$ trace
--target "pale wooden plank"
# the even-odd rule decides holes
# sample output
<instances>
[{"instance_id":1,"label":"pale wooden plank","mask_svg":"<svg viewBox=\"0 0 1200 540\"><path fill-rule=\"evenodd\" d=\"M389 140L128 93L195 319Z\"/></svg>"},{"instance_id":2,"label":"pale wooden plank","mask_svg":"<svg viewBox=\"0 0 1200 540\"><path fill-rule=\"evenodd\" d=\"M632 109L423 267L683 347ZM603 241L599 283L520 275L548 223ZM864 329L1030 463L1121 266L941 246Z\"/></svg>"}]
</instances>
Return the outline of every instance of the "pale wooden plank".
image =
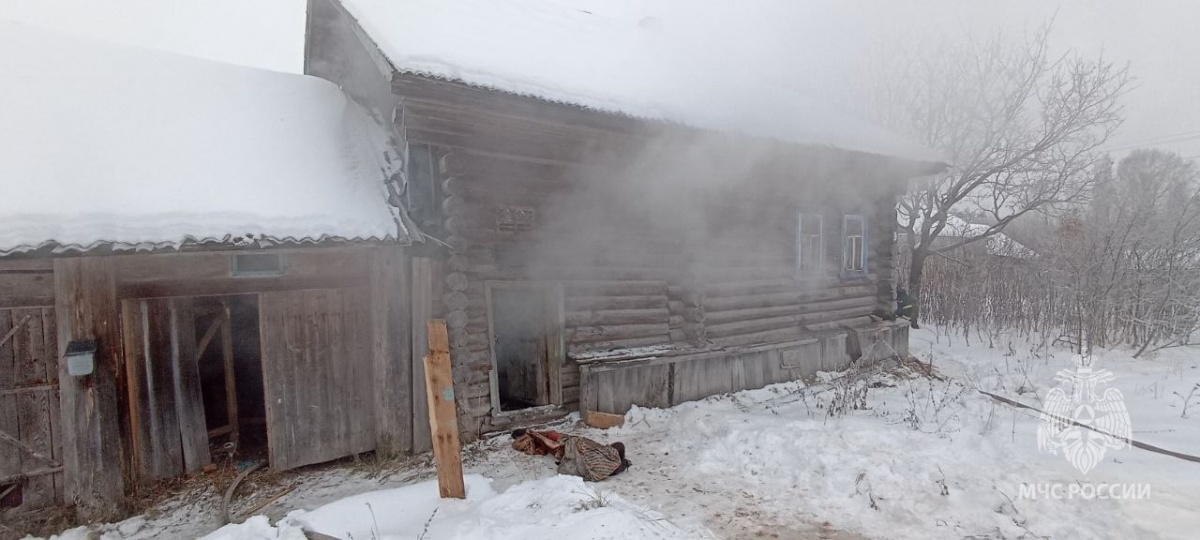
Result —
<instances>
[{"instance_id":1,"label":"pale wooden plank","mask_svg":"<svg viewBox=\"0 0 1200 540\"><path fill-rule=\"evenodd\" d=\"M139 480L153 478L154 472L151 458L153 451L150 446L149 395L146 386L147 373L145 358L145 349L147 344L146 325L142 312L143 300L126 300L121 303L123 338L125 361L126 400L129 410L132 462Z\"/></svg>"},{"instance_id":2,"label":"pale wooden plank","mask_svg":"<svg viewBox=\"0 0 1200 540\"><path fill-rule=\"evenodd\" d=\"M606 429L623 426L625 418L623 415L613 414L594 411L589 411L584 417L585 424L598 429Z\"/></svg>"},{"instance_id":3,"label":"pale wooden plank","mask_svg":"<svg viewBox=\"0 0 1200 540\"><path fill-rule=\"evenodd\" d=\"M287 427L290 420L289 409L292 403L291 396L285 392L285 369L294 361L294 357L299 351L294 351L287 346L296 339L291 335L296 328L286 323L292 297L287 293L276 292L259 294L260 330L260 343L262 358L264 397L266 408L266 423L271 468L277 470L287 469L290 461L289 454L291 447L288 437Z\"/></svg>"},{"instance_id":4,"label":"pale wooden plank","mask_svg":"<svg viewBox=\"0 0 1200 540\"><path fill-rule=\"evenodd\" d=\"M320 291L323 297L319 303L321 309L318 313L318 328L323 329L324 341L319 354L315 359L324 373L327 389L323 410L327 432L333 435L328 438L334 442L332 451L351 453L347 417L355 411L347 410L351 389L348 383L352 378L350 360L346 355L346 337L343 325L347 321L341 305L346 294L341 290Z\"/></svg>"},{"instance_id":5,"label":"pale wooden plank","mask_svg":"<svg viewBox=\"0 0 1200 540\"><path fill-rule=\"evenodd\" d=\"M351 407L349 411L353 441L352 452L358 453L377 449L378 437L376 431L377 421L375 405L372 392L374 386L372 341L370 303L371 290L365 287L352 289L345 303L345 309L352 314L347 318L351 337L349 342L350 358L354 366L355 378L352 383Z\"/></svg>"},{"instance_id":6,"label":"pale wooden plank","mask_svg":"<svg viewBox=\"0 0 1200 540\"><path fill-rule=\"evenodd\" d=\"M50 427L48 396L46 392L32 392L16 396L16 414L18 418L20 439L23 444L43 455L49 457L53 455L53 450ZM53 477L46 475L39 475L25 479L23 493L23 508L30 509L44 507L55 503L55 491ZM34 465L45 466L34 460L26 458L23 461L23 468L27 469Z\"/></svg>"},{"instance_id":7,"label":"pale wooden plank","mask_svg":"<svg viewBox=\"0 0 1200 540\"><path fill-rule=\"evenodd\" d=\"M545 316L546 324L545 333L549 383L549 404L564 405L563 388L563 373L567 359L566 354L564 290L560 283L545 291Z\"/></svg>"},{"instance_id":8,"label":"pale wooden plank","mask_svg":"<svg viewBox=\"0 0 1200 540\"><path fill-rule=\"evenodd\" d=\"M198 473L211 462L199 369L196 357L195 317L192 298L177 298L169 300L169 319L167 323L170 329L171 340L170 355L174 396L179 425L184 472L191 474Z\"/></svg>"},{"instance_id":9,"label":"pale wooden plank","mask_svg":"<svg viewBox=\"0 0 1200 540\"><path fill-rule=\"evenodd\" d=\"M65 362L59 362L60 395L63 441L63 461L68 489L64 500L75 503L79 516L84 519L115 515L124 495L124 481L117 388L116 384L121 354L119 305L116 296L113 257L55 258L54 269L58 350L64 350L72 339L95 339L99 346L96 356L98 370L87 378L68 378Z\"/></svg>"},{"instance_id":10,"label":"pale wooden plank","mask_svg":"<svg viewBox=\"0 0 1200 540\"><path fill-rule=\"evenodd\" d=\"M424 359L430 427L434 442L434 455L437 466L440 497L465 499L466 495L463 476L456 407L454 396L454 387L448 337L445 321L433 320L428 322L429 352Z\"/></svg>"},{"instance_id":11,"label":"pale wooden plank","mask_svg":"<svg viewBox=\"0 0 1200 540\"><path fill-rule=\"evenodd\" d=\"M435 268L433 259L425 257L413 257L412 262L412 317L411 321L412 351L411 358L413 362L412 378L413 414L413 452L421 452L429 450L433 447L431 434L428 424L425 420L429 415L426 387L425 364L423 359L427 351L428 335L426 322L433 317L435 300L434 293Z\"/></svg>"},{"instance_id":12,"label":"pale wooden plank","mask_svg":"<svg viewBox=\"0 0 1200 540\"><path fill-rule=\"evenodd\" d=\"M54 281L53 274L49 272L22 272L20 273L0 273L0 298L52 298L54 294L53 289Z\"/></svg>"},{"instance_id":13,"label":"pale wooden plank","mask_svg":"<svg viewBox=\"0 0 1200 540\"><path fill-rule=\"evenodd\" d=\"M45 344L45 349L48 353L49 385L52 389L48 395L50 430L52 441L52 459L62 462L62 453L61 413L58 386L58 374L57 363L59 356L57 337L57 320L53 308L42 308L43 322L43 340ZM54 483L54 497L57 504L64 504L64 494L65 486L63 473L61 470L50 475Z\"/></svg>"},{"instance_id":14,"label":"pale wooden plank","mask_svg":"<svg viewBox=\"0 0 1200 540\"><path fill-rule=\"evenodd\" d=\"M295 372L288 382L296 390L295 401L301 407L297 421L303 422L295 428L297 448L293 451L299 456L297 462L308 461L314 455L324 455L329 448L338 446L341 442L337 437L334 426L330 425L330 406L335 396L330 395L338 390L332 386L332 378L325 362L320 361L330 353L325 316L328 305L328 290L303 291L304 301L303 312L306 341L303 370ZM299 441L306 440L307 447L299 446ZM303 373L307 373L308 377L304 378Z\"/></svg>"},{"instance_id":15,"label":"pale wooden plank","mask_svg":"<svg viewBox=\"0 0 1200 540\"><path fill-rule=\"evenodd\" d=\"M147 334L148 346L144 352L145 371L150 420L148 438L149 457L152 464L152 479L169 478L181 475L184 471L183 447L180 435L180 418L176 405L172 359L172 345L170 324L169 299L152 299L146 301L142 310L144 328Z\"/></svg>"},{"instance_id":16,"label":"pale wooden plank","mask_svg":"<svg viewBox=\"0 0 1200 540\"><path fill-rule=\"evenodd\" d=\"M17 360L16 387L26 387L45 384L51 380L48 373L49 367L53 362L46 352L42 309L30 309L14 310L14 320L25 321L13 335L14 351L21 356ZM16 395L16 414L18 418L19 438L24 445L44 456L51 457L53 453L50 412L48 395L43 391ZM22 506L27 509L38 508L54 504L56 498L53 478L47 475L38 475L27 479L24 484ZM34 465L34 461L24 457L22 466L25 470Z\"/></svg>"},{"instance_id":17,"label":"pale wooden plank","mask_svg":"<svg viewBox=\"0 0 1200 540\"><path fill-rule=\"evenodd\" d=\"M376 441L377 453L412 452L413 438L413 409L412 358L409 280L410 263L399 248L379 248L375 255L371 281L371 319L373 351L373 364L372 369Z\"/></svg>"},{"instance_id":18,"label":"pale wooden plank","mask_svg":"<svg viewBox=\"0 0 1200 540\"><path fill-rule=\"evenodd\" d=\"M16 378L16 364L13 352L13 345L10 339L0 344L0 390L11 390L15 388ZM22 454L6 446L0 453L0 476L13 476L22 472ZM8 434L19 440L19 423L16 414L0 414L0 431ZM12 310L0 309L0 336L8 335L12 329L13 322L12 315ZM16 411L16 394L0 394L0 405L3 411Z\"/></svg>"},{"instance_id":19,"label":"pale wooden plank","mask_svg":"<svg viewBox=\"0 0 1200 540\"><path fill-rule=\"evenodd\" d=\"M228 300L223 298L218 319L215 323L220 325L221 344L227 412L227 424L230 428L229 439L236 447L240 439L240 419L238 411L238 403L236 365L233 345L232 322L232 316Z\"/></svg>"}]
</instances>

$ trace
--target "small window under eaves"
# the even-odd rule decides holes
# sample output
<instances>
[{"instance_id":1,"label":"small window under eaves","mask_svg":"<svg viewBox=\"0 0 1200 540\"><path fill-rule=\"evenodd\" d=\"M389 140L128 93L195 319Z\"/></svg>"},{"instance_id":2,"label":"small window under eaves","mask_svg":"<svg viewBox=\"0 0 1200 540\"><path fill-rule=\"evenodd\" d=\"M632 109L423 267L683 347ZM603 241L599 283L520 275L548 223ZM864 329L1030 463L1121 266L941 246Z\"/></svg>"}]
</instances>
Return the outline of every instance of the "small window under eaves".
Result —
<instances>
[{"instance_id":1,"label":"small window under eaves","mask_svg":"<svg viewBox=\"0 0 1200 540\"><path fill-rule=\"evenodd\" d=\"M232 276L237 277L256 277L279 276L284 274L284 262L281 254L273 253L254 253L252 254L234 254L232 262Z\"/></svg>"}]
</instances>

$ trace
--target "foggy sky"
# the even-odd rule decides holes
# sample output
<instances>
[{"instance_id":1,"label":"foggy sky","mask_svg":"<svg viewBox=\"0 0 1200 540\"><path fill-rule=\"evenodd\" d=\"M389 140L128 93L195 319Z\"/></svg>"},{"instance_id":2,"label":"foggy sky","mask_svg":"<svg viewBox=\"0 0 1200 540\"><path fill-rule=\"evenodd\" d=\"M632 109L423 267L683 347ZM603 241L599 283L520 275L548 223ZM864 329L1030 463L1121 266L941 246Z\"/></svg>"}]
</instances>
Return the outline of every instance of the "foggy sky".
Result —
<instances>
[{"instance_id":1,"label":"foggy sky","mask_svg":"<svg viewBox=\"0 0 1200 540\"><path fill-rule=\"evenodd\" d=\"M579 7L601 15L637 19L647 15L659 16L666 32L687 39L732 77L746 70L829 101L845 100L843 89L866 75L869 59L939 34L954 38L1004 27L1015 33L1035 27L1057 15L1052 44L1060 53L1072 47L1090 55L1102 53L1118 63L1128 62L1138 85L1125 100L1127 122L1109 146L1118 154L1133 146L1153 146L1179 152L1188 157L1200 157L1200 31L1200 1L1190 0L834 0L752 0L738 3L725 0L577 0ZM301 72L303 55L304 0L0 0L0 18L98 38L282 71Z\"/></svg>"}]
</instances>

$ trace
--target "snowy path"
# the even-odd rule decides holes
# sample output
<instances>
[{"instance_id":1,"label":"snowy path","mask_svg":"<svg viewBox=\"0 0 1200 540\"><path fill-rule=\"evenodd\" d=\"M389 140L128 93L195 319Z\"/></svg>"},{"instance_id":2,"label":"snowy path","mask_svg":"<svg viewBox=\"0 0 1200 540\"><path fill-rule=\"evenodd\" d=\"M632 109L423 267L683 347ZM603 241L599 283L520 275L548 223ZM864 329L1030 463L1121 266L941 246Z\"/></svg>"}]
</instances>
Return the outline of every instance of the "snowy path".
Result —
<instances>
[{"instance_id":1,"label":"snowy path","mask_svg":"<svg viewBox=\"0 0 1200 540\"><path fill-rule=\"evenodd\" d=\"M1036 415L1002 406L972 390L974 386L1037 405L1056 384L1054 373L1069 366L1070 353L1031 350L1029 346L970 347L923 330L913 335L912 352L947 376L945 380L903 376L918 368L908 365L895 374L845 378L808 387L797 383L703 400L664 410L634 409L623 428L601 431L570 425L557 427L608 442L625 441L633 468L603 483L585 485L574 478L556 477L551 458L521 455L509 449L507 435L483 442L468 451L469 501L438 506L430 482L395 488L429 478L428 465L397 474L382 484L348 468L321 471L302 479L299 488L266 513L275 522L288 510L325 508L294 514L276 529L264 518L220 531L213 539L292 538L293 525L359 528L353 538L414 539L426 531L428 540L535 538L765 538L837 540L871 538L1194 538L1200 527L1200 465L1140 450L1112 450L1085 476L1063 457L1038 451ZM1125 394L1135 438L1182 452L1200 454L1200 404L1188 420L1181 417L1181 393L1200 381L1200 351L1176 349L1149 360L1135 360L1116 352L1101 355L1101 367L1114 371L1113 385ZM194 513L177 509L136 525L110 526L101 537L110 540L197 536L213 529ZM1029 497L1022 485L1104 485L1149 486L1149 499ZM609 501L603 508L586 508L601 495Z\"/></svg>"}]
</instances>

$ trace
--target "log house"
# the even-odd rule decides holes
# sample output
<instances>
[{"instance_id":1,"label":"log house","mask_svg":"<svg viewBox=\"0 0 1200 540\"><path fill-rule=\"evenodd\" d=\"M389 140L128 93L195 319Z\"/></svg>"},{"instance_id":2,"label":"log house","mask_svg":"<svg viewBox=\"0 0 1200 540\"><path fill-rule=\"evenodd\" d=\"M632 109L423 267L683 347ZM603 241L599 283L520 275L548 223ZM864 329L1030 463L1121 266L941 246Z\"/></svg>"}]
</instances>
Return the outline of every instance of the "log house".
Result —
<instances>
[{"instance_id":1,"label":"log house","mask_svg":"<svg viewBox=\"0 0 1200 540\"><path fill-rule=\"evenodd\" d=\"M408 156L406 209L428 239L420 251L433 273L429 312L445 318L449 326L461 428L467 437L562 417L572 411L623 413L632 405L659 406L811 376L819 370L842 370L862 356L875 359L907 352L907 327L888 316L894 308L895 205L910 178L931 174L943 166L934 159L901 157L706 129L504 90L503 85L476 84L399 65L380 44L402 36L386 10L358 1L310 0L305 72L333 81L390 124L401 153ZM412 13L415 26L435 10ZM419 61L452 61L422 56Z\"/></svg>"}]
</instances>

